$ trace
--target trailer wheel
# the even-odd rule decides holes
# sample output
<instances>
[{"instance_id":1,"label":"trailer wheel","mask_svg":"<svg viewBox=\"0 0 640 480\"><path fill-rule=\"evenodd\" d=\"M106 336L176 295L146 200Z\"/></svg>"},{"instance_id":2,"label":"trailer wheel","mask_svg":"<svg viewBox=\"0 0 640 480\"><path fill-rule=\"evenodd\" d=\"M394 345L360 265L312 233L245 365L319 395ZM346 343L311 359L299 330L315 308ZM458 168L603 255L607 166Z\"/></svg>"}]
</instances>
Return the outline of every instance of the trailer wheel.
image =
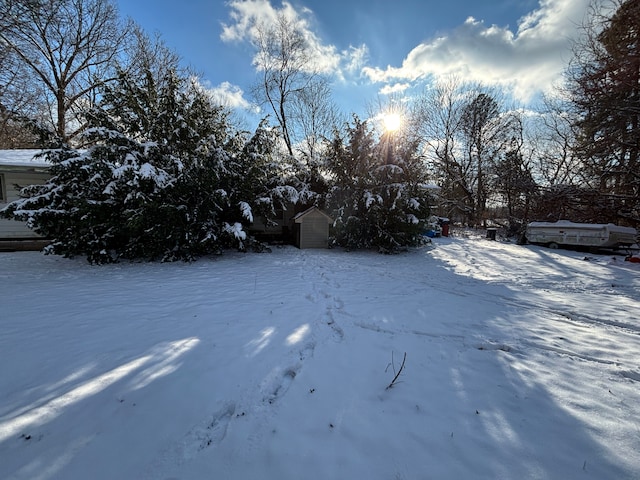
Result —
<instances>
[{"instance_id":1,"label":"trailer wheel","mask_svg":"<svg viewBox=\"0 0 640 480\"><path fill-rule=\"evenodd\" d=\"M548 248L553 249L558 249L559 247L559 246L556 242L552 242L548 244Z\"/></svg>"}]
</instances>

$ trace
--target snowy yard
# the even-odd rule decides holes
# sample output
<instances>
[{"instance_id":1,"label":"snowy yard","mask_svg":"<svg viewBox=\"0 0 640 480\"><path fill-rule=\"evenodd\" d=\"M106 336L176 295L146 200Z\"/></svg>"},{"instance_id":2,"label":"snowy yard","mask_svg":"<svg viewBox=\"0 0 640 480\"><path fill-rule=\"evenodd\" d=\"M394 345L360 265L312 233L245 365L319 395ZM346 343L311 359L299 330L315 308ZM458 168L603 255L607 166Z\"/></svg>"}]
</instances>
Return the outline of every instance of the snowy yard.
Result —
<instances>
[{"instance_id":1,"label":"snowy yard","mask_svg":"<svg viewBox=\"0 0 640 480\"><path fill-rule=\"evenodd\" d=\"M596 255L495 242L479 238L436 238L434 247L391 256L367 252L303 251L291 247L275 249L269 254L228 254L191 263L91 266L81 259L70 260L31 252L0 253L0 478L37 480L158 479L324 479L640 479L640 266L609 255ZM387 389L406 354L406 363L394 387Z\"/></svg>"}]
</instances>

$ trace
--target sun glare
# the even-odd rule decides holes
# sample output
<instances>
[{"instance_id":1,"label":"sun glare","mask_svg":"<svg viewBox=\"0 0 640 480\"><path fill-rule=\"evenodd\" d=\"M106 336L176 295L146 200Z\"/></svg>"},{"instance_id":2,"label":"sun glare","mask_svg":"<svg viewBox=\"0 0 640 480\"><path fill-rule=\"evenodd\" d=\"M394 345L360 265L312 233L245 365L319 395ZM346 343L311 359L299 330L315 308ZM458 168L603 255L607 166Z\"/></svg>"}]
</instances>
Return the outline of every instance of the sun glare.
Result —
<instances>
[{"instance_id":1,"label":"sun glare","mask_svg":"<svg viewBox=\"0 0 640 480\"><path fill-rule=\"evenodd\" d=\"M399 129L401 125L401 116L396 113L388 113L383 116L383 122L385 130L389 132L393 132Z\"/></svg>"}]
</instances>

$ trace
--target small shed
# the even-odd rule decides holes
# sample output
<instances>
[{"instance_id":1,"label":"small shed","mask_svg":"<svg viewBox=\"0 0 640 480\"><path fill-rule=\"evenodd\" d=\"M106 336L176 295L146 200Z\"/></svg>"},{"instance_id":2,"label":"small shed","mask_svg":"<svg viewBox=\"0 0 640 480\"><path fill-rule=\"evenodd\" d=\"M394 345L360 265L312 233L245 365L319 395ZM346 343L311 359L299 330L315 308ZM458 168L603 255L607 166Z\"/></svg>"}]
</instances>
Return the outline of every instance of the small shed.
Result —
<instances>
[{"instance_id":1,"label":"small shed","mask_svg":"<svg viewBox=\"0 0 640 480\"><path fill-rule=\"evenodd\" d=\"M315 206L297 214L293 217L296 246L301 249L316 248L328 248L329 230L329 226L333 223L333 219L316 207Z\"/></svg>"}]
</instances>

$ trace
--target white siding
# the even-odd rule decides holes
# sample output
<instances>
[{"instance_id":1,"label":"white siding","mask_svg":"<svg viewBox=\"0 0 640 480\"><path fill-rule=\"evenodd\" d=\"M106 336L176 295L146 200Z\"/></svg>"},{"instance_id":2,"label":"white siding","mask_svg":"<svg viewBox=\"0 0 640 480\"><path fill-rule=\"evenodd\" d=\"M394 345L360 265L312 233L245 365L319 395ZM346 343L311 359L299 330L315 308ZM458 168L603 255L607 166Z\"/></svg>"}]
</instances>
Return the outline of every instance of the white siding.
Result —
<instances>
[{"instance_id":1,"label":"white siding","mask_svg":"<svg viewBox=\"0 0 640 480\"><path fill-rule=\"evenodd\" d=\"M4 198L0 200L0 209L4 207L9 202L19 199L19 192L15 186L16 184L21 187L34 184L42 184L49 178L49 174L29 171L0 171L2 177ZM38 235L28 228L27 229L26 223L8 219L0 218L0 239L38 238Z\"/></svg>"}]
</instances>

